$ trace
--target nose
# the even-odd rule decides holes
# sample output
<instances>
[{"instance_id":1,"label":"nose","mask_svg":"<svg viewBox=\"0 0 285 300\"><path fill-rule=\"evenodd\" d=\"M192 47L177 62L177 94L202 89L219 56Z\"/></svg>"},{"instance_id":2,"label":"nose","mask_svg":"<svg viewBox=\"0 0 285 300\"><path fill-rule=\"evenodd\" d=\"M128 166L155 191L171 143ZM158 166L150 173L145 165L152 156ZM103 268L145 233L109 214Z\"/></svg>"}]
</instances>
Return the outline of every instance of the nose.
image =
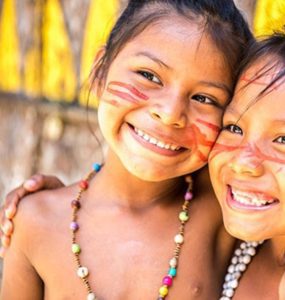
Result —
<instances>
[{"instance_id":1,"label":"nose","mask_svg":"<svg viewBox=\"0 0 285 300\"><path fill-rule=\"evenodd\" d=\"M172 99L162 99L162 101L153 105L150 109L149 111L152 118L161 122L166 125L175 127L176 128L182 128L186 126L187 122L187 113L186 100L181 97L175 96L177 97L172 97Z\"/></svg>"},{"instance_id":2,"label":"nose","mask_svg":"<svg viewBox=\"0 0 285 300\"><path fill-rule=\"evenodd\" d=\"M257 151L254 146L250 145L245 145L247 146L241 146L239 150L234 152L234 155L228 164L229 168L235 173L240 175L244 175L256 177L263 175L264 171L264 167L263 160L259 155L258 149Z\"/></svg>"}]
</instances>

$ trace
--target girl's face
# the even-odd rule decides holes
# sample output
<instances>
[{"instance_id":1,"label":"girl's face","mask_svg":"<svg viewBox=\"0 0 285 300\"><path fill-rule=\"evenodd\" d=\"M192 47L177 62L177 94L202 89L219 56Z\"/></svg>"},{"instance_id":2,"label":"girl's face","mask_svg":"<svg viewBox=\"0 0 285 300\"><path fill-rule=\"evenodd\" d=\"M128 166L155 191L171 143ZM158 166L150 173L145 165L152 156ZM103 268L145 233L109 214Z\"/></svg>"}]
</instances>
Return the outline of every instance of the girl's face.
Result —
<instances>
[{"instance_id":1,"label":"girl's face","mask_svg":"<svg viewBox=\"0 0 285 300\"><path fill-rule=\"evenodd\" d=\"M238 83L235 95L224 116L223 123L223 129L210 156L210 172L213 186L222 209L225 226L232 235L245 240L261 240L285 234L285 112L285 86L284 79L277 83L269 93L265 94L254 103L260 93L271 81L280 69L276 67L258 79L253 80L264 66L264 62L257 62L244 73ZM269 57L268 61L274 61L273 57Z\"/></svg>"},{"instance_id":2,"label":"girl's face","mask_svg":"<svg viewBox=\"0 0 285 300\"><path fill-rule=\"evenodd\" d=\"M180 176L198 169L207 163L208 155L219 131L223 110L228 100L231 87L230 74L222 56L206 33L202 31L197 24L191 23L180 17L170 16L169 20L163 19L148 26L144 31L127 43L112 63L109 70L104 90L101 95L98 113L100 127L105 138L111 149L119 158L125 167L134 175L144 180L153 181L159 181Z\"/></svg>"}]
</instances>

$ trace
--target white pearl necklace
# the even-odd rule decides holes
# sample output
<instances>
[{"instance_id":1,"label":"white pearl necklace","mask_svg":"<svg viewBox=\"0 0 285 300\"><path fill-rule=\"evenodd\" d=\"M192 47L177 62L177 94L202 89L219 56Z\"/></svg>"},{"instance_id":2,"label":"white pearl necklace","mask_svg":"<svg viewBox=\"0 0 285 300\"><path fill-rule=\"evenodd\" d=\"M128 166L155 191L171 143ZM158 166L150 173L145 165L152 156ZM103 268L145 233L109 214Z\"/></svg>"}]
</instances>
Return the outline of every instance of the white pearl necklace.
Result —
<instances>
[{"instance_id":1,"label":"white pearl necklace","mask_svg":"<svg viewBox=\"0 0 285 300\"><path fill-rule=\"evenodd\" d=\"M234 295L235 291L239 284L239 280L244 272L246 271L247 267L256 253L256 248L264 242L262 241L258 242L242 242L239 247L235 251L233 256L224 281L222 295L219 300L228 300L232 299L233 295Z\"/></svg>"}]
</instances>

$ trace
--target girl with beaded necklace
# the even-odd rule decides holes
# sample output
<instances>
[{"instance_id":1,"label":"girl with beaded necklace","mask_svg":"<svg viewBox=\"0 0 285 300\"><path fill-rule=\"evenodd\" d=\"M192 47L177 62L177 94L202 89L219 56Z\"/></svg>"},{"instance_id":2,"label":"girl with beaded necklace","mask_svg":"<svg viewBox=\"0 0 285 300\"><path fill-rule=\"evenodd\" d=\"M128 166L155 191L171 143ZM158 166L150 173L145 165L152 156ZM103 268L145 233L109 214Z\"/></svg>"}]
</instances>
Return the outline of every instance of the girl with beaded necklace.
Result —
<instances>
[{"instance_id":1,"label":"girl with beaded necklace","mask_svg":"<svg viewBox=\"0 0 285 300\"><path fill-rule=\"evenodd\" d=\"M234 236L243 240L267 240L254 259L242 279L234 297L224 297L220 300L237 299L248 299L254 286L255 297L249 299L277 299L278 285L280 290L280 299L285 300L285 277L279 286L280 279L285 270L285 189L284 185L285 151L285 33L276 33L270 37L252 45L241 67L239 78L233 99L225 111L223 122L223 128L210 155L209 164L211 179L215 192L222 209L224 224L228 231ZM235 285L233 272L228 272L224 289L224 295L231 294L231 284ZM237 264L234 260L231 267L233 270Z\"/></svg>"},{"instance_id":2,"label":"girl with beaded necklace","mask_svg":"<svg viewBox=\"0 0 285 300\"><path fill-rule=\"evenodd\" d=\"M219 132L223 110L229 101L235 77L234 72L247 43L252 37L241 15L231 0L207 1L131 1L116 24L105 47L97 54L93 86L100 99L98 118L101 130L110 147L103 168L95 164L94 171L79 183L56 190L44 191L29 196L23 201L15 222L17 228L10 247L5 255L1 299L126 299L164 299L168 296L173 299L218 299L224 275L236 242L224 229L220 212L211 188L206 165L209 152ZM183 175L197 171L194 180L194 200L192 192L192 179Z\"/></svg>"}]
</instances>

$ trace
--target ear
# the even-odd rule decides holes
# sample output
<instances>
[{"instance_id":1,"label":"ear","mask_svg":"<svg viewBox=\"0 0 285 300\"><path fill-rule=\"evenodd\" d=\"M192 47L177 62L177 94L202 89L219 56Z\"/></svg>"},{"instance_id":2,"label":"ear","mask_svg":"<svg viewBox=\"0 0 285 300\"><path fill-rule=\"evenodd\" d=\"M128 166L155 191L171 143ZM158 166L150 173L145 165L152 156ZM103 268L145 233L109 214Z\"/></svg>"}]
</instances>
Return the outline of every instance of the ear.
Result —
<instances>
[{"instance_id":1,"label":"ear","mask_svg":"<svg viewBox=\"0 0 285 300\"><path fill-rule=\"evenodd\" d=\"M98 89L97 91L98 86L98 82L99 82L98 78L96 78L96 72L101 66L101 61L104 55L105 55L106 49L105 45L101 47L100 47L96 54L95 58L92 65L90 73L88 77L88 81L91 86L92 94L93 92L96 96L98 93Z\"/></svg>"}]
</instances>

